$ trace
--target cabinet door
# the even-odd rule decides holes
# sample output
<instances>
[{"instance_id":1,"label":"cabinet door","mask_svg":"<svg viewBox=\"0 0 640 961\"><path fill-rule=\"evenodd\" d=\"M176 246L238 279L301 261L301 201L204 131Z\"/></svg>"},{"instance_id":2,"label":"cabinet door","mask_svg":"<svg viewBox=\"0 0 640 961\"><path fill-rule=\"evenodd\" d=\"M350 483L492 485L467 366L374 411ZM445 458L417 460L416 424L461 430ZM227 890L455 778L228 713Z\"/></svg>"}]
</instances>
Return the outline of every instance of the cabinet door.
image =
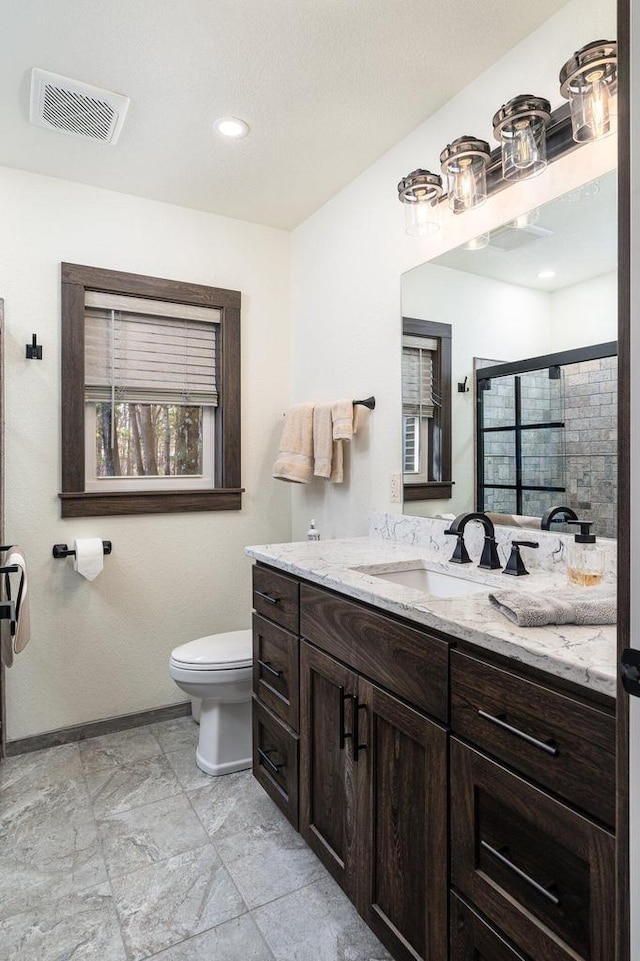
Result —
<instances>
[{"instance_id":1,"label":"cabinet door","mask_svg":"<svg viewBox=\"0 0 640 961\"><path fill-rule=\"evenodd\" d=\"M447 961L447 735L444 729L374 685L359 677L359 699L356 705L359 714L358 789L359 856L358 907L365 920L398 961Z\"/></svg>"},{"instance_id":2,"label":"cabinet door","mask_svg":"<svg viewBox=\"0 0 640 961\"><path fill-rule=\"evenodd\" d=\"M348 895L355 901L355 831L354 766L352 746L353 708L357 692L357 679L355 674L329 656L302 642L300 661L300 742L301 746L300 769L300 832Z\"/></svg>"}]
</instances>

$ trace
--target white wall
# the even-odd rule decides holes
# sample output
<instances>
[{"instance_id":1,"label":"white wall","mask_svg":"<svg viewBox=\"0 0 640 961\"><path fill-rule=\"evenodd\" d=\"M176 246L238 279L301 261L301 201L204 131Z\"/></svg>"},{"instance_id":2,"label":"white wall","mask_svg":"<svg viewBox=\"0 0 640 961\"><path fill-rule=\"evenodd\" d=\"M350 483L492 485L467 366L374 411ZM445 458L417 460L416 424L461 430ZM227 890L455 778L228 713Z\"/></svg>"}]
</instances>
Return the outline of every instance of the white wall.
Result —
<instances>
[{"instance_id":1,"label":"white wall","mask_svg":"<svg viewBox=\"0 0 640 961\"><path fill-rule=\"evenodd\" d=\"M474 503L474 423L473 358L478 357L500 361L511 361L546 353L550 335L550 294L432 264L425 264L404 274L402 278L402 316L450 324L452 328L452 457L454 487L451 499L407 503L407 513L431 515L441 512L462 513ZM458 393L456 384L467 376L468 393Z\"/></svg>"},{"instance_id":2,"label":"white wall","mask_svg":"<svg viewBox=\"0 0 640 961\"><path fill-rule=\"evenodd\" d=\"M597 37L615 36L615 3L610 0L574 0L348 186L293 233L292 309L294 346L293 401L318 400L375 393L378 405L371 417L369 434L351 446L350 482L342 487L315 482L293 492L293 535L302 537L311 515L317 518L324 537L366 533L368 510L401 510L389 500L390 474L401 470L400 401L400 274L497 224L597 176L615 165L615 143L613 138L588 146L550 165L542 176L503 191L478 211L455 218L449 216L435 241L410 239L404 235L403 214L395 186L402 176L419 166L437 170L440 149L463 132L492 141L491 119L498 106L524 89L549 98L554 108L560 103L557 79L560 67L576 49Z\"/></svg>"},{"instance_id":3,"label":"white wall","mask_svg":"<svg viewBox=\"0 0 640 961\"><path fill-rule=\"evenodd\" d=\"M172 647L201 635L250 626L250 561L242 553L246 544L286 540L290 538L290 494L287 485L268 481L282 418L290 396L289 235L284 232L8 169L0 169L0 296L5 298L6 496L5 538L23 545L29 562L32 640L7 673L8 736L10 740L66 726L178 702L184 697L167 675L167 660ZM58 495L60 487L60 261L66 261L240 290L242 294L242 479L246 489L242 511L61 520ZM71 562L51 558L52 544L95 535L113 541L113 554L105 559L104 573L91 584L72 572ZM35 331L45 350L42 362L25 360L24 347Z\"/></svg>"},{"instance_id":4,"label":"white wall","mask_svg":"<svg viewBox=\"0 0 640 961\"><path fill-rule=\"evenodd\" d=\"M550 352L617 340L618 335L617 296L618 272L610 272L581 283L562 288L551 295L551 333Z\"/></svg>"}]
</instances>

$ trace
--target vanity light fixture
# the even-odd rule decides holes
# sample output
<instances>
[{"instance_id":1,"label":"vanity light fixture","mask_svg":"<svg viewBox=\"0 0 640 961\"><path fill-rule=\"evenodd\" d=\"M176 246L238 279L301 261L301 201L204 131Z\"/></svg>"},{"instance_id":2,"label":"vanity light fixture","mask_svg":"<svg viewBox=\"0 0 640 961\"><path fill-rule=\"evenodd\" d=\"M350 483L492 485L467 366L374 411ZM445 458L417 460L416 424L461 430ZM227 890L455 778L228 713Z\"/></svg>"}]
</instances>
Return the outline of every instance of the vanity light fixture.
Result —
<instances>
[{"instance_id":1,"label":"vanity light fixture","mask_svg":"<svg viewBox=\"0 0 640 961\"><path fill-rule=\"evenodd\" d=\"M214 121L214 127L217 132L225 138L234 139L241 139L247 136L250 128L246 122L240 118L230 117L223 117Z\"/></svg>"},{"instance_id":2,"label":"vanity light fixture","mask_svg":"<svg viewBox=\"0 0 640 961\"><path fill-rule=\"evenodd\" d=\"M493 116L493 126L494 136L501 144L503 179L508 180L523 180L541 173L547 165L546 138L546 128L551 118L550 102L546 99L529 95L519 95L501 107Z\"/></svg>"},{"instance_id":3,"label":"vanity light fixture","mask_svg":"<svg viewBox=\"0 0 640 961\"><path fill-rule=\"evenodd\" d=\"M617 92L617 45L615 41L598 40L584 46L573 55L562 68L559 75L561 96L569 100L574 140L579 143L587 142L603 138L614 131L615 100Z\"/></svg>"},{"instance_id":4,"label":"vanity light fixture","mask_svg":"<svg viewBox=\"0 0 640 961\"><path fill-rule=\"evenodd\" d=\"M479 206L487 200L487 187L486 172L490 159L490 148L487 142L466 135L456 139L443 150L440 155L441 170L448 180L448 203L454 213L460 213Z\"/></svg>"},{"instance_id":5,"label":"vanity light fixture","mask_svg":"<svg viewBox=\"0 0 640 961\"><path fill-rule=\"evenodd\" d=\"M410 236L430 236L437 232L440 228L438 201L442 193L442 178L437 174L420 168L415 170L402 179L398 185L398 197L404 206L405 214L405 231Z\"/></svg>"}]
</instances>

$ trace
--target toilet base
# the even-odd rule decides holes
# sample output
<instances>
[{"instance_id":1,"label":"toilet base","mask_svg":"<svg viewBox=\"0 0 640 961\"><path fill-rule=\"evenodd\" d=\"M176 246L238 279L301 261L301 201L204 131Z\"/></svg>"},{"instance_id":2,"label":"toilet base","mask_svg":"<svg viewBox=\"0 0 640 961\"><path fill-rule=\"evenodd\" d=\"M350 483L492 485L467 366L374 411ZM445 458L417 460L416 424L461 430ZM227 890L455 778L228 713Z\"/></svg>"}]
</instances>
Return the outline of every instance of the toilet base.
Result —
<instances>
[{"instance_id":1,"label":"toilet base","mask_svg":"<svg viewBox=\"0 0 640 961\"><path fill-rule=\"evenodd\" d=\"M196 763L199 769L213 777L248 769L252 766L252 746L251 701L247 700L234 703L225 703L203 700L201 708L199 740L196 752Z\"/></svg>"}]
</instances>

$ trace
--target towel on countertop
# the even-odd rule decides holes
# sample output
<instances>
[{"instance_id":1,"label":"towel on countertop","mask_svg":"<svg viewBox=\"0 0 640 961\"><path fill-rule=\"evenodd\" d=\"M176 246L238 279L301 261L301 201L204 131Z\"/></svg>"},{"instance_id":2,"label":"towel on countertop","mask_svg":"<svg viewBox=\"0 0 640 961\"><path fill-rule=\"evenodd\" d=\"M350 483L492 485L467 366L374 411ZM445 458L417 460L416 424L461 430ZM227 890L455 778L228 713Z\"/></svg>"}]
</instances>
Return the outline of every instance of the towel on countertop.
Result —
<instances>
[{"instance_id":1,"label":"towel on countertop","mask_svg":"<svg viewBox=\"0 0 640 961\"><path fill-rule=\"evenodd\" d=\"M344 400L334 401L331 405L331 411L333 436L333 440L350 440L355 432L354 425L354 411L353 400Z\"/></svg>"},{"instance_id":2,"label":"towel on countertop","mask_svg":"<svg viewBox=\"0 0 640 961\"><path fill-rule=\"evenodd\" d=\"M574 624L579 625L611 625L617 623L617 603L616 594L609 587L603 590L588 588L581 592L548 592L544 594L510 590L499 591L489 594L489 602L512 622L523 627L538 627L548 625Z\"/></svg>"},{"instance_id":3,"label":"towel on countertop","mask_svg":"<svg viewBox=\"0 0 640 961\"><path fill-rule=\"evenodd\" d=\"M313 475L313 403L304 403L296 405L288 410L285 415L285 421L279 448L279 452L273 468L273 474L275 478L296 483L308 483Z\"/></svg>"},{"instance_id":4,"label":"towel on countertop","mask_svg":"<svg viewBox=\"0 0 640 961\"><path fill-rule=\"evenodd\" d=\"M8 551L2 567L17 566L18 574L5 574L3 578L2 593L2 600L14 600L15 606L15 621L11 622L3 619L0 623L0 656L3 664L7 667L12 666L14 654L20 653L26 646L30 638L30 610L28 594L28 584L27 567L23 550L18 546L12 546Z\"/></svg>"}]
</instances>

